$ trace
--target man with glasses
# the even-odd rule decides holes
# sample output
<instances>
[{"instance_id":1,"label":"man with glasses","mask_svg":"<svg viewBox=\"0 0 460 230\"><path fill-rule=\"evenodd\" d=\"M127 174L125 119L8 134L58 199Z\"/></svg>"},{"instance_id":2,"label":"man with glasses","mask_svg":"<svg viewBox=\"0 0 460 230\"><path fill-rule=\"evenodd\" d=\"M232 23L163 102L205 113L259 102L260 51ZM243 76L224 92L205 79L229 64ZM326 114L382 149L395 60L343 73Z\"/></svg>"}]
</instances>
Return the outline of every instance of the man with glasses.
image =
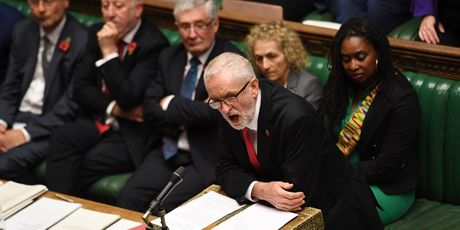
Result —
<instances>
[{"instance_id":1,"label":"man with glasses","mask_svg":"<svg viewBox=\"0 0 460 230\"><path fill-rule=\"evenodd\" d=\"M75 69L81 64L87 38L87 33L84 27L65 12L69 5L69 0L28 0L32 16L16 23L12 33L12 45L6 77L0 89L0 178L18 180L23 180L29 169L43 161L48 151L48 140L53 130L72 120L75 115L75 104L71 102L72 87L69 86L73 78Z\"/></svg>"},{"instance_id":2,"label":"man with glasses","mask_svg":"<svg viewBox=\"0 0 460 230\"><path fill-rule=\"evenodd\" d=\"M216 37L219 25L216 6L213 0L179 0L175 6L174 11L175 20L183 43L166 49L160 54L159 73L147 90L144 105L144 121L154 130L163 135L162 142L152 147L144 161L127 183L119 195L118 204L123 207L140 211L145 211L150 201L158 195L169 180L172 172L180 166L185 166L185 173L183 182L176 187L165 201L164 206L167 211L171 210L202 190L215 181L214 168L216 161L217 113L210 108L206 103L208 97L201 76L208 62L221 53L226 52L241 53L230 42Z\"/></svg>"},{"instance_id":3,"label":"man with glasses","mask_svg":"<svg viewBox=\"0 0 460 230\"><path fill-rule=\"evenodd\" d=\"M375 200L368 186L360 179L354 177L347 161L335 146L318 116L311 105L281 86L264 79L257 79L249 61L243 57L229 53L223 53L208 64L204 76L204 81L209 97L208 103L210 107L219 111L223 119L219 120L218 156L216 169L217 183L222 185L225 193L242 203L260 201L286 211L300 211L303 206L312 206L322 210L326 229L383 229L375 208Z\"/></svg>"}]
</instances>

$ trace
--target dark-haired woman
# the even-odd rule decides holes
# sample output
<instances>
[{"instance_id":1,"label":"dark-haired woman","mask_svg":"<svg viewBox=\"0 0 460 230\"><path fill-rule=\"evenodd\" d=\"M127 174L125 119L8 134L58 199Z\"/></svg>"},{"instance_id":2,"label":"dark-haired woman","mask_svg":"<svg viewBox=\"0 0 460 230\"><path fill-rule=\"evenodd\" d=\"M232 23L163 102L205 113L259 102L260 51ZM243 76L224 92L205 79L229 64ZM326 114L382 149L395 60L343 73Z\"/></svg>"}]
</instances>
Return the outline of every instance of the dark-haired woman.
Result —
<instances>
[{"instance_id":1,"label":"dark-haired woman","mask_svg":"<svg viewBox=\"0 0 460 230\"><path fill-rule=\"evenodd\" d=\"M420 117L420 106L416 92L408 80L392 65L389 43L385 35L364 19L351 19L341 26L334 39L331 58L331 71L324 89L324 94L320 110L337 142L338 149L348 158L356 172L369 184L380 206L377 211L383 223L387 224L395 221L405 214L414 202L415 197L414 190L417 184L416 161L415 163L416 140Z\"/></svg>"}]
</instances>

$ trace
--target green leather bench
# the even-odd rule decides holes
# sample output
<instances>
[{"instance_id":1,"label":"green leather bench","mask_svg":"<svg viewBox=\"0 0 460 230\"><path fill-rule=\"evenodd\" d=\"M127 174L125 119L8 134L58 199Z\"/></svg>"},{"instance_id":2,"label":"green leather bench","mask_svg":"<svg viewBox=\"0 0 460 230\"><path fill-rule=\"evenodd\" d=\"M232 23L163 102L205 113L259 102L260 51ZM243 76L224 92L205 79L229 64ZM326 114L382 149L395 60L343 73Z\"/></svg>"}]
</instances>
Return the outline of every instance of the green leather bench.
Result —
<instances>
[{"instance_id":1,"label":"green leather bench","mask_svg":"<svg viewBox=\"0 0 460 230\"><path fill-rule=\"evenodd\" d=\"M421 21L421 17L415 17L400 25L388 33L388 37L395 38L407 40L415 40L418 36L418 29ZM327 21L334 21L332 13L328 11L320 13L317 9L308 14L303 20Z\"/></svg>"}]
</instances>

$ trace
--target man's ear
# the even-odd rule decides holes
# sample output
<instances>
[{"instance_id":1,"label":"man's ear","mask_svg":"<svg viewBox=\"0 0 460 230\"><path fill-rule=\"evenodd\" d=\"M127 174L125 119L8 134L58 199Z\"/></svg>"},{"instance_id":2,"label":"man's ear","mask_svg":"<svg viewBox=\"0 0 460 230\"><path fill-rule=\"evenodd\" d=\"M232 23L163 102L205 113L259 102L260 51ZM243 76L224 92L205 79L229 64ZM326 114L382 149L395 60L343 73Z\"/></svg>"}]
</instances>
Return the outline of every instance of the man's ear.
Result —
<instances>
[{"instance_id":1,"label":"man's ear","mask_svg":"<svg viewBox=\"0 0 460 230\"><path fill-rule=\"evenodd\" d=\"M255 98L256 98L259 90L259 82L257 78L253 78L251 81L250 85L250 89L251 95Z\"/></svg>"}]
</instances>

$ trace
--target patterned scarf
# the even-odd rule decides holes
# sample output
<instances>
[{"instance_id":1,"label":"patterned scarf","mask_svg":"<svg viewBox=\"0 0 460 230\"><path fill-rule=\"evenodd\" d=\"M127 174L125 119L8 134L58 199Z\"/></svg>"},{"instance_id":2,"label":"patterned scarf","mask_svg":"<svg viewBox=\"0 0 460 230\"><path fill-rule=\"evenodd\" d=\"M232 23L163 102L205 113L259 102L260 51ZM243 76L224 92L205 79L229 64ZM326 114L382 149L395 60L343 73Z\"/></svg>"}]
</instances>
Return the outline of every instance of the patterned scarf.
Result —
<instances>
[{"instance_id":1,"label":"patterned scarf","mask_svg":"<svg viewBox=\"0 0 460 230\"><path fill-rule=\"evenodd\" d=\"M352 116L347 122L344 126L339 135L338 140L337 146L346 157L350 155L356 146L360 139L362 125L365 118L367 114L369 108L373 100L377 94L379 90L379 85L377 85L365 98L361 103L361 104L355 111Z\"/></svg>"}]
</instances>

